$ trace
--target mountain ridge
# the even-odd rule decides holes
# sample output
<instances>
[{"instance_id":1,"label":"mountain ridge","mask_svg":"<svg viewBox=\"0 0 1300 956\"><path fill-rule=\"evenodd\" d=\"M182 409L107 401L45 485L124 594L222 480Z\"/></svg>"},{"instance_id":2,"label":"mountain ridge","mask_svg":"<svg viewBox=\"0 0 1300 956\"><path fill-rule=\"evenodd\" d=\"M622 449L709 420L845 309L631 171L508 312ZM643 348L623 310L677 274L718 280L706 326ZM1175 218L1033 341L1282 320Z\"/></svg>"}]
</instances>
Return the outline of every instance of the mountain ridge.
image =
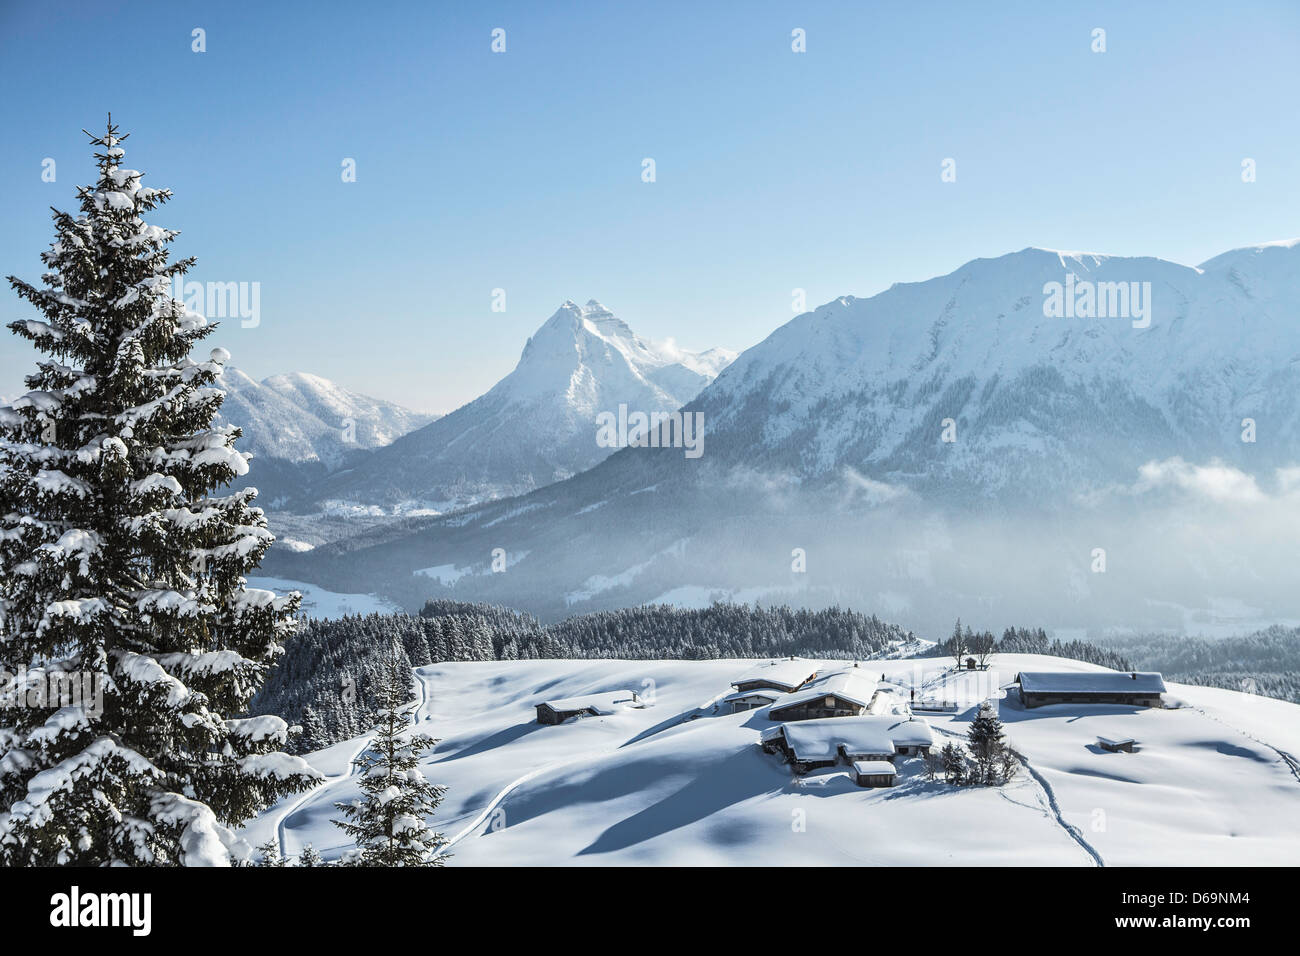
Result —
<instances>
[{"instance_id":1,"label":"mountain ridge","mask_svg":"<svg viewBox=\"0 0 1300 956\"><path fill-rule=\"evenodd\" d=\"M1290 500L1283 476L1300 458L1300 334L1291 318L1300 299L1300 244L1282 243L1231 251L1197 268L1148 257L1107 257L1030 249L965 264L947 275L893 287L868 299L841 297L785 323L730 364L684 410L704 414L706 454L693 462L673 448L624 448L588 471L523 496L474 505L455 514L373 531L294 562L285 577L357 578L409 605L440 595L521 606L545 618L653 600L778 599L879 609L919 627L925 607L1001 607L1013 599L1038 602L1006 611L1019 620L1050 613L1083 626L1103 626L1123 616L1154 628L1207 601L1245 602L1264 618L1294 616L1264 584L1296 556L1267 508ZM1131 315L1053 315L1051 284L1074 287L1078 280L1109 296L1121 284L1135 296ZM1102 543L1129 559L1125 576L1095 574L1088 557ZM506 574L489 573L493 548L522 555ZM417 572L450 566L460 571L447 586ZM793 550L808 551L808 572L791 572ZM1229 508L1257 507L1234 527Z\"/></svg>"}]
</instances>

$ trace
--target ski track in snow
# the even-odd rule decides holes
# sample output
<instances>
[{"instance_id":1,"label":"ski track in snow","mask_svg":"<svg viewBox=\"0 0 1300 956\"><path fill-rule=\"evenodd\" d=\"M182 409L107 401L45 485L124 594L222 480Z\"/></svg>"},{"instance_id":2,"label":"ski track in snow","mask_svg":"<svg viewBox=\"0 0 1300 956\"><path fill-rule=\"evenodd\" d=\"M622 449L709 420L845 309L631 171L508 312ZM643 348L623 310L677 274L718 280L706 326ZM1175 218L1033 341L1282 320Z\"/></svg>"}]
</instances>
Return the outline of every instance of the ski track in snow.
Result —
<instances>
[{"instance_id":1,"label":"ski track in snow","mask_svg":"<svg viewBox=\"0 0 1300 956\"><path fill-rule=\"evenodd\" d=\"M1056 797L1054 789L1041 772L1037 770L1023 754L1013 750L1014 753L1031 776L1039 785L1046 797L1057 822L1093 859L1097 867L1105 867L1105 863L1099 851L1086 840L1078 827L1066 821Z\"/></svg>"},{"instance_id":2,"label":"ski track in snow","mask_svg":"<svg viewBox=\"0 0 1300 956\"><path fill-rule=\"evenodd\" d=\"M1060 828L1076 842L1090 856L1097 867L1105 867L1105 863L1099 851L1084 838L1081 830L1066 820L1051 783L1030 762L1026 756L1012 747L1011 751L1038 786L1040 797L1045 797L1050 814ZM922 684L926 691L947 684L952 676L960 676L965 672L945 670L939 678ZM964 743L966 739L964 735L940 726L932 725L932 729L948 736L957 738ZM1023 806L1009 797L1000 791L1000 795L1011 802Z\"/></svg>"},{"instance_id":3,"label":"ski track in snow","mask_svg":"<svg viewBox=\"0 0 1300 956\"><path fill-rule=\"evenodd\" d=\"M446 856L450 848L471 834L487 820L513 790L525 783L548 772L576 762L600 755L600 753L585 753L576 757L551 763L535 769L521 776L508 784L494 795L482 811L475 817L471 823L449 839L435 854L435 859ZM615 748L609 748L610 753Z\"/></svg>"},{"instance_id":4,"label":"ski track in snow","mask_svg":"<svg viewBox=\"0 0 1300 956\"><path fill-rule=\"evenodd\" d=\"M1200 707L1194 706L1188 706L1187 708L1209 719L1213 720L1223 726L1275 752L1299 784L1300 782L1300 761L1287 752L1209 713Z\"/></svg>"},{"instance_id":5,"label":"ski track in snow","mask_svg":"<svg viewBox=\"0 0 1300 956\"><path fill-rule=\"evenodd\" d=\"M574 757L553 762L534 769L513 780L495 794L480 813L476 815L472 821L444 843L434 855L437 859L447 855L452 846L474 833L484 822L488 820L509 794L520 786L544 774L574 763L614 752L628 741L622 741L616 745L594 752L587 752ZM424 686L424 675L416 674L418 681ZM429 700L429 694L425 691L425 699Z\"/></svg>"},{"instance_id":6,"label":"ski track in snow","mask_svg":"<svg viewBox=\"0 0 1300 956\"><path fill-rule=\"evenodd\" d=\"M1023 754L1012 749L1013 753L1038 787L1040 799L1039 810L1054 820L1080 847L1086 851L1098 867L1104 867L1105 863L1099 852L1083 836L1079 828L1066 821L1051 785ZM932 730L957 739L964 743L966 739L965 735L943 727L932 725ZM1012 799L999 789L999 795L1013 804L1030 809L1035 809ZM1042 797L1046 797L1046 807L1042 803Z\"/></svg>"}]
</instances>

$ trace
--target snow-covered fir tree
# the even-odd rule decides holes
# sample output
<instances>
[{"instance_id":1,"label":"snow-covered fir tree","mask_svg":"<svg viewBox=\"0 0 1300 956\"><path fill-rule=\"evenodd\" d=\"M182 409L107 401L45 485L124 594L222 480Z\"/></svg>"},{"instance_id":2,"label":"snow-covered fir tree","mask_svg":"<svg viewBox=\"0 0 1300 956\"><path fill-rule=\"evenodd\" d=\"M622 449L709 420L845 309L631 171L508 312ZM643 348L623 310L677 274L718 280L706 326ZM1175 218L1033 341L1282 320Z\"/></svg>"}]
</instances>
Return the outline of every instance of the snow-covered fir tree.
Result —
<instances>
[{"instance_id":1,"label":"snow-covered fir tree","mask_svg":"<svg viewBox=\"0 0 1300 956\"><path fill-rule=\"evenodd\" d=\"M304 845L304 846L296 862L297 867L310 868L325 866L323 859L310 842Z\"/></svg>"},{"instance_id":2,"label":"snow-covered fir tree","mask_svg":"<svg viewBox=\"0 0 1300 956\"><path fill-rule=\"evenodd\" d=\"M223 496L216 493L248 469L247 458L234 448L239 429L211 425L223 395L215 383L227 354L214 349L209 361L191 361L190 350L215 327L171 296L170 283L193 264L192 258L169 263L169 245L177 233L146 223L142 217L169 198L171 192L142 186L140 172L123 167L123 139L110 119L105 135L95 137L98 182L79 188L80 214L54 212L56 239L42 257L46 267L40 287L9 276L12 287L42 315L8 326L44 355L21 397L0 410L0 670L20 677L0 699L0 864L229 864L236 827L287 793L302 791L320 778L304 761L281 752L289 730L278 716L240 718L291 630L300 597L247 588L245 578L273 541L252 488ZM57 674L90 692L40 695Z\"/></svg>"},{"instance_id":3,"label":"snow-covered fir tree","mask_svg":"<svg viewBox=\"0 0 1300 956\"><path fill-rule=\"evenodd\" d=\"M940 760L946 782L952 784L965 784L967 776L967 762L964 750L950 741L941 749Z\"/></svg>"},{"instance_id":4,"label":"snow-covered fir tree","mask_svg":"<svg viewBox=\"0 0 1300 956\"><path fill-rule=\"evenodd\" d=\"M1005 736L1000 718L991 701L983 701L968 731L969 747L975 762L975 768L972 773L972 782L991 785L1001 782L1002 769L1005 765L1003 758L1006 749Z\"/></svg>"},{"instance_id":5,"label":"snow-covered fir tree","mask_svg":"<svg viewBox=\"0 0 1300 956\"><path fill-rule=\"evenodd\" d=\"M323 748L331 742L322 720L312 706L308 705L304 707L302 717L301 732L296 742L299 746L301 752L309 752Z\"/></svg>"},{"instance_id":6,"label":"snow-covered fir tree","mask_svg":"<svg viewBox=\"0 0 1300 956\"><path fill-rule=\"evenodd\" d=\"M288 861L280 854L278 842L273 838L256 847L257 861L256 865L261 867L280 868L285 867Z\"/></svg>"},{"instance_id":7,"label":"snow-covered fir tree","mask_svg":"<svg viewBox=\"0 0 1300 956\"><path fill-rule=\"evenodd\" d=\"M360 760L359 784L364 798L348 803L336 803L346 819L334 822L354 840L359 851L346 861L369 866L416 866L441 865L446 857L437 854L446 841L426 823L441 802L445 788L428 782L418 767L421 755L438 743L434 738L411 729L411 674L399 645L393 644L386 658L385 679L378 690L378 727L373 741Z\"/></svg>"}]
</instances>

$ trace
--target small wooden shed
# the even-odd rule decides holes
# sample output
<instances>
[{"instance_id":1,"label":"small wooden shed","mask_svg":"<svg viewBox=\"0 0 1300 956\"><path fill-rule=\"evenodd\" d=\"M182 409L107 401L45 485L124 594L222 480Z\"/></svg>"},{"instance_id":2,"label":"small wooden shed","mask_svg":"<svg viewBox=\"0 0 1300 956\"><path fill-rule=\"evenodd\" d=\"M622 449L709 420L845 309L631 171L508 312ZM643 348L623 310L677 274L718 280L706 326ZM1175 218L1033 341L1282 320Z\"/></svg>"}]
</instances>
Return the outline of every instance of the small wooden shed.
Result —
<instances>
[{"instance_id":1,"label":"small wooden shed","mask_svg":"<svg viewBox=\"0 0 1300 956\"><path fill-rule=\"evenodd\" d=\"M855 761L852 765L854 780L858 786L875 788L884 787L892 787L895 782L897 772L895 766L887 761Z\"/></svg>"},{"instance_id":2,"label":"small wooden shed","mask_svg":"<svg viewBox=\"0 0 1300 956\"><path fill-rule=\"evenodd\" d=\"M1136 741L1132 738L1110 738L1102 736L1097 736L1098 743L1104 750L1115 753L1122 752L1126 752L1130 753L1134 752Z\"/></svg>"},{"instance_id":3,"label":"small wooden shed","mask_svg":"<svg viewBox=\"0 0 1300 956\"><path fill-rule=\"evenodd\" d=\"M614 713L624 705L639 705L638 694L628 690L619 691L571 698L550 700L536 704L537 722L546 725L557 725L575 717L606 716Z\"/></svg>"}]
</instances>

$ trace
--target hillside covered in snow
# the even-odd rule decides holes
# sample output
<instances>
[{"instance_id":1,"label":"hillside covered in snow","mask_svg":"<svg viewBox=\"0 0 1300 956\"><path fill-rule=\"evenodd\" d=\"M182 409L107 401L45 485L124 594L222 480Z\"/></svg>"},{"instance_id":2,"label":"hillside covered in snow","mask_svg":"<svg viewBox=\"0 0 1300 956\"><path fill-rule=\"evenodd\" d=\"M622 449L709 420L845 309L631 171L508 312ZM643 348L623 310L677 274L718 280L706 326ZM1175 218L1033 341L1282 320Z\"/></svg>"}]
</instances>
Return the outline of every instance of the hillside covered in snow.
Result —
<instances>
[{"instance_id":1,"label":"hillside covered in snow","mask_svg":"<svg viewBox=\"0 0 1300 956\"><path fill-rule=\"evenodd\" d=\"M398 437L437 418L433 415L412 411L397 404L360 395L322 377L300 372L271 376L259 382L234 366L226 365L218 383L225 396L216 422L241 427L240 450L255 456L254 474L246 481L259 489L262 506L274 506L276 501L300 495L304 488L369 450L386 445Z\"/></svg>"},{"instance_id":2,"label":"hillside covered in snow","mask_svg":"<svg viewBox=\"0 0 1300 956\"><path fill-rule=\"evenodd\" d=\"M930 725L936 745L963 740L979 702L992 696L1021 765L1011 782L1001 787L960 787L927 778L922 757L897 756L898 780L892 788L856 787L848 767L839 765L799 775L759 745L772 724L766 707L732 714L722 701L756 661L523 661L446 663L417 668L415 727L442 739L420 768L429 779L449 789L432 823L452 841L450 865L840 865L1287 865L1300 859L1300 825L1294 811L1300 792L1300 706L1225 690L1169 685L1165 709L1069 704L1025 709L1001 689L1021 671L1099 672L1093 664L1033 655L1003 655L985 672L953 673L945 660L862 661L856 671L870 687L882 678L879 711L897 707L903 720L912 697L955 705L955 710L915 714ZM291 856L309 842L329 859L344 852L333 803L357 796L348 762L367 744L364 736L308 756L329 780L306 796L290 798L250 825L245 837L256 844L275 838ZM538 703L590 695L611 699L601 714L549 726L537 722ZM1137 740L1134 753L1111 753L1099 746L1098 738ZM854 670L851 662L809 662L821 671Z\"/></svg>"}]
</instances>

